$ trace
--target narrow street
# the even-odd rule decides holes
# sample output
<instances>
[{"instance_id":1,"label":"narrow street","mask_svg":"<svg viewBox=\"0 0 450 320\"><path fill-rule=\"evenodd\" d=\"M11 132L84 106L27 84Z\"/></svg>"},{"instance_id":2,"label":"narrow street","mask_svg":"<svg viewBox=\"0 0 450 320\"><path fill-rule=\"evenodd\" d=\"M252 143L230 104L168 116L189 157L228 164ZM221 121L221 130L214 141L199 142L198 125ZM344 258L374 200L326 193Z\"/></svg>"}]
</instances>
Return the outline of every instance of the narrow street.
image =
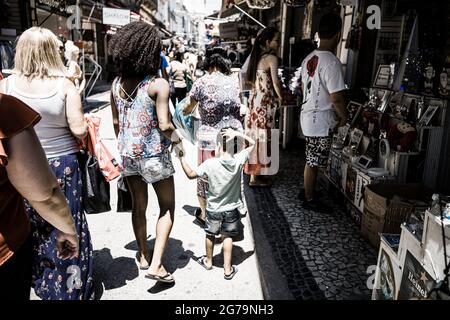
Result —
<instances>
[{"instance_id":1,"label":"narrow street","mask_svg":"<svg viewBox=\"0 0 450 320\"><path fill-rule=\"evenodd\" d=\"M111 183L111 202L112 212L87 216L93 241L95 265L94 272L96 299L109 300L208 300L212 299L235 300L259 300L263 297L252 234L249 223L248 216L242 220L244 227L244 240L237 242L233 254L233 263L237 265L239 271L231 282L223 279L222 257L219 244L215 250L214 268L211 272L204 269L193 259L204 254L204 231L194 223L194 211L198 206L196 194L196 181L189 181L182 170L177 158L172 157L176 170L175 180L176 194L176 214L175 221L164 260L164 264L176 279L175 285L167 285L144 278L145 272L138 269L136 257L137 247L131 223L131 213L117 213L117 180ZM109 106L98 111L93 109L92 113L102 118L101 135L110 150L118 152L113 130L111 110ZM149 191L149 206L147 211L149 244L150 250L154 242L155 225L159 210L155 193L150 186ZM109 92L92 96L89 101L108 103L109 99ZM189 151L196 159L196 150L192 145Z\"/></svg>"},{"instance_id":2,"label":"narrow street","mask_svg":"<svg viewBox=\"0 0 450 320\"><path fill-rule=\"evenodd\" d=\"M95 260L96 299L112 300L117 299L186 299L201 300L214 298L230 300L263 299L265 294L267 299L297 299L304 300L330 299L334 300L351 299L370 299L371 292L366 285L370 274L366 273L369 266L376 265L376 252L360 235L355 224L336 202L328 198L329 203L335 209L327 215L306 211L301 208L301 202L297 199L298 189L302 184L303 147L299 141L281 153L281 168L271 189L251 189L246 187L245 194L250 213L242 220L245 227L245 239L237 244L234 257L240 271L231 283L223 280L219 247L216 252L215 269L208 273L192 259L203 254L204 232L194 223L193 212L198 205L195 193L196 184L185 177L177 159L173 159L176 166L176 219L164 263L174 275L177 281L174 287L144 279L144 271L139 271L135 257L137 248L131 224L131 213L119 213L115 211L117 206L117 181L111 182L111 200L112 212L87 216L93 240ZM101 136L112 151L117 149L112 126L112 115L108 104L109 92L94 95L90 100L93 105L108 107L92 110L93 114L102 118ZM158 207L154 191L149 188L150 199L147 214L148 222L149 246L152 247ZM189 152L196 152L193 146Z\"/></svg>"}]
</instances>

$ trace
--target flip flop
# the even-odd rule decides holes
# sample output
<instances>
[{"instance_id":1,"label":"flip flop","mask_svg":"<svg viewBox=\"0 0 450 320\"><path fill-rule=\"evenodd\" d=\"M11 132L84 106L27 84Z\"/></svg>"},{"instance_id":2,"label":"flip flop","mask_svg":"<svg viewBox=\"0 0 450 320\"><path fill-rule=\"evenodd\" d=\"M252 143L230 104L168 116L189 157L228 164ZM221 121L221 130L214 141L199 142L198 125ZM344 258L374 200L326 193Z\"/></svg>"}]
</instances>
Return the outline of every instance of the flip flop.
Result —
<instances>
[{"instance_id":1,"label":"flip flop","mask_svg":"<svg viewBox=\"0 0 450 320\"><path fill-rule=\"evenodd\" d=\"M197 259L194 260L198 263L204 268L209 271L210 270L214 269L213 268L212 266L210 267L207 266L204 261L206 257L207 256L202 256Z\"/></svg>"},{"instance_id":2,"label":"flip flop","mask_svg":"<svg viewBox=\"0 0 450 320\"><path fill-rule=\"evenodd\" d=\"M238 271L237 267L234 264L232 267L232 273L229 275L225 275L224 273L224 279L227 280L232 280L234 276L235 276Z\"/></svg>"},{"instance_id":3,"label":"flip flop","mask_svg":"<svg viewBox=\"0 0 450 320\"><path fill-rule=\"evenodd\" d=\"M168 273L164 276L160 276L156 275L148 274L145 275L145 278L161 282L166 283L174 283L175 281L171 273Z\"/></svg>"}]
</instances>

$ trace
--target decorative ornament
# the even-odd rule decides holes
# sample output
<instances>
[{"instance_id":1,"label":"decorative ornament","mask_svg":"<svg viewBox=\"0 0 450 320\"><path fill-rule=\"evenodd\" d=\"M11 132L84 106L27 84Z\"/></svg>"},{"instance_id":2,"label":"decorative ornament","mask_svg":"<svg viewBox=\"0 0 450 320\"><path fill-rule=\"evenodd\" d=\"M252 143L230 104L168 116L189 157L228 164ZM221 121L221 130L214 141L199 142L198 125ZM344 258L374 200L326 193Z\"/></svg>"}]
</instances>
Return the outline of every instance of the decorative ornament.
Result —
<instances>
[{"instance_id":1,"label":"decorative ornament","mask_svg":"<svg viewBox=\"0 0 450 320\"><path fill-rule=\"evenodd\" d=\"M449 94L448 85L449 87L450 83L448 77L448 73L446 68L443 68L439 78L440 79L439 84L439 94L443 97L447 97Z\"/></svg>"},{"instance_id":2,"label":"decorative ornament","mask_svg":"<svg viewBox=\"0 0 450 320\"><path fill-rule=\"evenodd\" d=\"M424 82L424 94L428 95L432 95L433 93L433 80L435 76L435 71L431 63L428 63L427 67L425 68L424 77L425 77Z\"/></svg>"}]
</instances>

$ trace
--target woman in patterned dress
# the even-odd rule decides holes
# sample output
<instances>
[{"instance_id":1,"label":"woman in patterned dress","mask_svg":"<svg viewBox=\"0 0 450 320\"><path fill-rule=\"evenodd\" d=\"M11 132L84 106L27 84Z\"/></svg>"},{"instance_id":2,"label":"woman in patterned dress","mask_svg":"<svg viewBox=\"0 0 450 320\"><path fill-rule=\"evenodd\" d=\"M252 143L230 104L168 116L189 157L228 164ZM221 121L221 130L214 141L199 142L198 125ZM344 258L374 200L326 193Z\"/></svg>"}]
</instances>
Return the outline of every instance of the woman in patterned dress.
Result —
<instances>
[{"instance_id":1,"label":"woman in patterned dress","mask_svg":"<svg viewBox=\"0 0 450 320\"><path fill-rule=\"evenodd\" d=\"M161 61L160 53L162 45L158 29L143 22L133 22L120 29L111 40L109 50L111 55L119 68L119 76L113 82L111 94L111 100L115 132L118 136L119 150L122 161L122 174L126 179L132 195L132 223L139 250L137 257L142 270L148 270L146 276L150 279L173 284L175 278L162 266L162 259L174 221L175 199L174 181L173 176L175 172L171 158L170 147L182 141L171 122L169 107L169 84L165 79L157 77ZM147 228L146 211L148 203L148 184L152 184L159 201L160 213L156 228L156 238L152 258L147 246Z\"/></svg>"},{"instance_id":2,"label":"woman in patterned dress","mask_svg":"<svg viewBox=\"0 0 450 320\"><path fill-rule=\"evenodd\" d=\"M34 27L24 32L19 38L16 48L14 74L0 82L0 90L15 97L29 105L42 116L42 120L35 126L36 132L46 154L49 164L55 175L66 198L74 220L79 239L80 255L69 260L63 260L58 256L57 247L58 230L41 218L27 202L26 205L31 224L34 257L33 274L33 285L37 296L44 300L84 300L93 299L93 252L88 224L82 206L82 179L78 160L79 150L77 139L83 139L87 134L87 127L83 113L81 99L74 85L66 76L66 69L60 58L58 39L49 29Z\"/></svg>"},{"instance_id":3,"label":"woman in patterned dress","mask_svg":"<svg viewBox=\"0 0 450 320\"><path fill-rule=\"evenodd\" d=\"M231 64L224 49L217 47L207 51L204 62L203 68L208 71L208 74L197 80L194 84L190 94L190 100L183 111L186 116L192 112L197 104L200 117L200 124L196 136L199 148L198 161L199 165L211 158L215 157L216 141L217 136L222 128L231 127L243 132L240 113L240 107L241 105L239 83L231 74L230 68ZM207 177L198 178L197 189L197 193L201 209L196 212L197 221L204 226L206 215L206 193L208 189L208 184Z\"/></svg>"},{"instance_id":4,"label":"woman in patterned dress","mask_svg":"<svg viewBox=\"0 0 450 320\"><path fill-rule=\"evenodd\" d=\"M269 186L270 184L267 179L264 179L267 163L260 155L270 155L271 129L275 128L275 119L277 107L282 103L281 85L278 76L278 58L276 55L279 45L280 34L276 28L268 27L261 32L257 37L251 55L247 75L247 81L253 87L249 102L248 110L245 122L245 126L246 134L254 138L257 143L256 147L252 153L249 162L245 167L245 173L251 175L250 182L250 186L255 187Z\"/></svg>"}]
</instances>

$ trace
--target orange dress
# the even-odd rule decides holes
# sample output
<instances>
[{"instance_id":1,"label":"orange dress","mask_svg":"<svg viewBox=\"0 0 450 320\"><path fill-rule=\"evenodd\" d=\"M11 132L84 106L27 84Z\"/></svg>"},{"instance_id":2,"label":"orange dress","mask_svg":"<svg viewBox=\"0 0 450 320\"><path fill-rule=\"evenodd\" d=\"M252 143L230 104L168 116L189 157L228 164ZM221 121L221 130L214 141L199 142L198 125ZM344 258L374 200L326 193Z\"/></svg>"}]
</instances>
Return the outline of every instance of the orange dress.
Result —
<instances>
[{"instance_id":1,"label":"orange dress","mask_svg":"<svg viewBox=\"0 0 450 320\"><path fill-rule=\"evenodd\" d=\"M256 76L256 81L249 100L249 111L247 114L245 124L245 131L247 135L255 139L256 145L250 156L249 162L245 166L245 173L249 175L263 175L263 169L269 166L268 160L263 158L270 155L271 134L271 130L275 128L277 107L278 107L275 90L270 71L258 70Z\"/></svg>"},{"instance_id":2,"label":"orange dress","mask_svg":"<svg viewBox=\"0 0 450 320\"><path fill-rule=\"evenodd\" d=\"M28 236L30 229L28 218L26 214L22 196L17 192L10 182L7 175L5 167L7 164L7 154L3 143L5 139L10 138L26 129L35 125L40 119L40 115L16 98L6 95L0 94L0 266L6 262L20 247L24 242Z\"/></svg>"}]
</instances>

